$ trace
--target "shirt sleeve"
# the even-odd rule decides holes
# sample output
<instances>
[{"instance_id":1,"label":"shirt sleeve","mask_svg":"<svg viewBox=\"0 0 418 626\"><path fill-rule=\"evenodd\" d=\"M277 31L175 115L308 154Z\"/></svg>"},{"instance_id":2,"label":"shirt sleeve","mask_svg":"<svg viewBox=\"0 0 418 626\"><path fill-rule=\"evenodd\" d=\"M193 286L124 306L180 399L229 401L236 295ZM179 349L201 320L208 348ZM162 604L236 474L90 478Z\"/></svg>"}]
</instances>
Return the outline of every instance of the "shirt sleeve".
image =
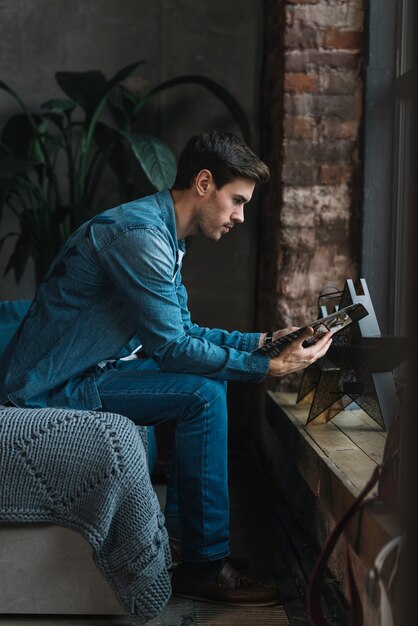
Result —
<instances>
[{"instance_id":1,"label":"shirt sleeve","mask_svg":"<svg viewBox=\"0 0 418 626\"><path fill-rule=\"evenodd\" d=\"M229 332L225 330L216 328L206 328L193 323L191 318L187 303L188 300L187 291L184 285L181 281L181 276L179 276L179 283L177 288L178 300L180 304L182 313L184 327L187 333L194 337L200 337L205 339L216 345L230 347L240 351L250 352L258 347L261 333L242 333L239 331L233 331Z\"/></svg>"},{"instance_id":2,"label":"shirt sleeve","mask_svg":"<svg viewBox=\"0 0 418 626\"><path fill-rule=\"evenodd\" d=\"M252 354L244 348L251 350L258 344L259 334L231 333L217 329L200 328L191 322L187 306L187 295L183 286L179 287L179 278L176 274L176 258L168 237L156 227L142 226L126 230L97 252L100 263L128 307L134 320L137 333L146 352L156 360L162 370L183 373L193 373L223 380L262 381L267 374L270 360L268 356Z\"/></svg>"}]
</instances>

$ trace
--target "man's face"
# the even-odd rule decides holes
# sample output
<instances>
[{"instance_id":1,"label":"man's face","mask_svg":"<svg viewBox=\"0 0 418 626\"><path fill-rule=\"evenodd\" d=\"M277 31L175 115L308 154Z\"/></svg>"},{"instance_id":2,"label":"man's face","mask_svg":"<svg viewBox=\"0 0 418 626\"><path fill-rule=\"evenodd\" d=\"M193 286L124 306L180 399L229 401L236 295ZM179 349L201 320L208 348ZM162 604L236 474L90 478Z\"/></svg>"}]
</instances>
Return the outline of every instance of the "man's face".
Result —
<instances>
[{"instance_id":1,"label":"man's face","mask_svg":"<svg viewBox=\"0 0 418 626\"><path fill-rule=\"evenodd\" d=\"M235 224L240 224L244 222L244 205L251 199L255 185L253 181L242 178L238 178L218 189L217 189L212 181L208 197L199 208L197 212L197 220L198 230L207 237L215 241L219 240L221 236L226 234L232 229Z\"/></svg>"}]
</instances>

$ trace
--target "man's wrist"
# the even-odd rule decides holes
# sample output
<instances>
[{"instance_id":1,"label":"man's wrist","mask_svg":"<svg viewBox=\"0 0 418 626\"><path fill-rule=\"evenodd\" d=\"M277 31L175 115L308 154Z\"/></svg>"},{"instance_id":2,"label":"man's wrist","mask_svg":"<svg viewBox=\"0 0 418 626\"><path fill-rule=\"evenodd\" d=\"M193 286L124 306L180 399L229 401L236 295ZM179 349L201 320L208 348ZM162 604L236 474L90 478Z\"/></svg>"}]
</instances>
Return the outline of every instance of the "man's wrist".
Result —
<instances>
[{"instance_id":1,"label":"man's wrist","mask_svg":"<svg viewBox=\"0 0 418 626\"><path fill-rule=\"evenodd\" d=\"M259 348L263 346L265 342L265 339L267 335L267 333L261 333L259 338L258 347Z\"/></svg>"},{"instance_id":2,"label":"man's wrist","mask_svg":"<svg viewBox=\"0 0 418 626\"><path fill-rule=\"evenodd\" d=\"M273 340L273 332L275 331L269 330L265 335L264 343L265 345L271 343Z\"/></svg>"},{"instance_id":3,"label":"man's wrist","mask_svg":"<svg viewBox=\"0 0 418 626\"><path fill-rule=\"evenodd\" d=\"M273 340L273 331L268 331L265 333L261 333L260 335L258 347L261 347L269 343Z\"/></svg>"}]
</instances>

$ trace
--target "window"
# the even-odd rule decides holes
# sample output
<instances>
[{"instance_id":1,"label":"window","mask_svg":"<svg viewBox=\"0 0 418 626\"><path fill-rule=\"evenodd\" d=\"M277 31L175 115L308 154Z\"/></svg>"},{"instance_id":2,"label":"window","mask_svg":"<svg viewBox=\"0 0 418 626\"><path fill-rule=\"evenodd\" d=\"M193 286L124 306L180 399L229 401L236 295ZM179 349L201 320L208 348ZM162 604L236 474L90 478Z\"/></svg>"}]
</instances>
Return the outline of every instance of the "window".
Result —
<instances>
[{"instance_id":1,"label":"window","mask_svg":"<svg viewBox=\"0 0 418 626\"><path fill-rule=\"evenodd\" d=\"M382 332L399 335L406 334L407 258L408 209L410 202L411 153L413 76L414 72L412 48L413 0L381 0L369 4L369 50L366 74L365 106L364 197L362 272L368 283Z\"/></svg>"}]
</instances>

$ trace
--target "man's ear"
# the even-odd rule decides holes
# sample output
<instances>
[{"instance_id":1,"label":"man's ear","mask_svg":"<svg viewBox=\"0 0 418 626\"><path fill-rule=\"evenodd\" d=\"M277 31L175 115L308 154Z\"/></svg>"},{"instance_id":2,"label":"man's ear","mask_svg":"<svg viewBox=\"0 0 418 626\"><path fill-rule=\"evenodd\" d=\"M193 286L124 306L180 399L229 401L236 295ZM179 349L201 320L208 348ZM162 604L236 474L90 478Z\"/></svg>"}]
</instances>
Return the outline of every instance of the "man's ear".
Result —
<instances>
[{"instance_id":1,"label":"man's ear","mask_svg":"<svg viewBox=\"0 0 418 626\"><path fill-rule=\"evenodd\" d=\"M198 194L202 197L206 195L210 189L213 183L213 177L210 171L206 169L202 169L196 176L194 180L194 184Z\"/></svg>"}]
</instances>

